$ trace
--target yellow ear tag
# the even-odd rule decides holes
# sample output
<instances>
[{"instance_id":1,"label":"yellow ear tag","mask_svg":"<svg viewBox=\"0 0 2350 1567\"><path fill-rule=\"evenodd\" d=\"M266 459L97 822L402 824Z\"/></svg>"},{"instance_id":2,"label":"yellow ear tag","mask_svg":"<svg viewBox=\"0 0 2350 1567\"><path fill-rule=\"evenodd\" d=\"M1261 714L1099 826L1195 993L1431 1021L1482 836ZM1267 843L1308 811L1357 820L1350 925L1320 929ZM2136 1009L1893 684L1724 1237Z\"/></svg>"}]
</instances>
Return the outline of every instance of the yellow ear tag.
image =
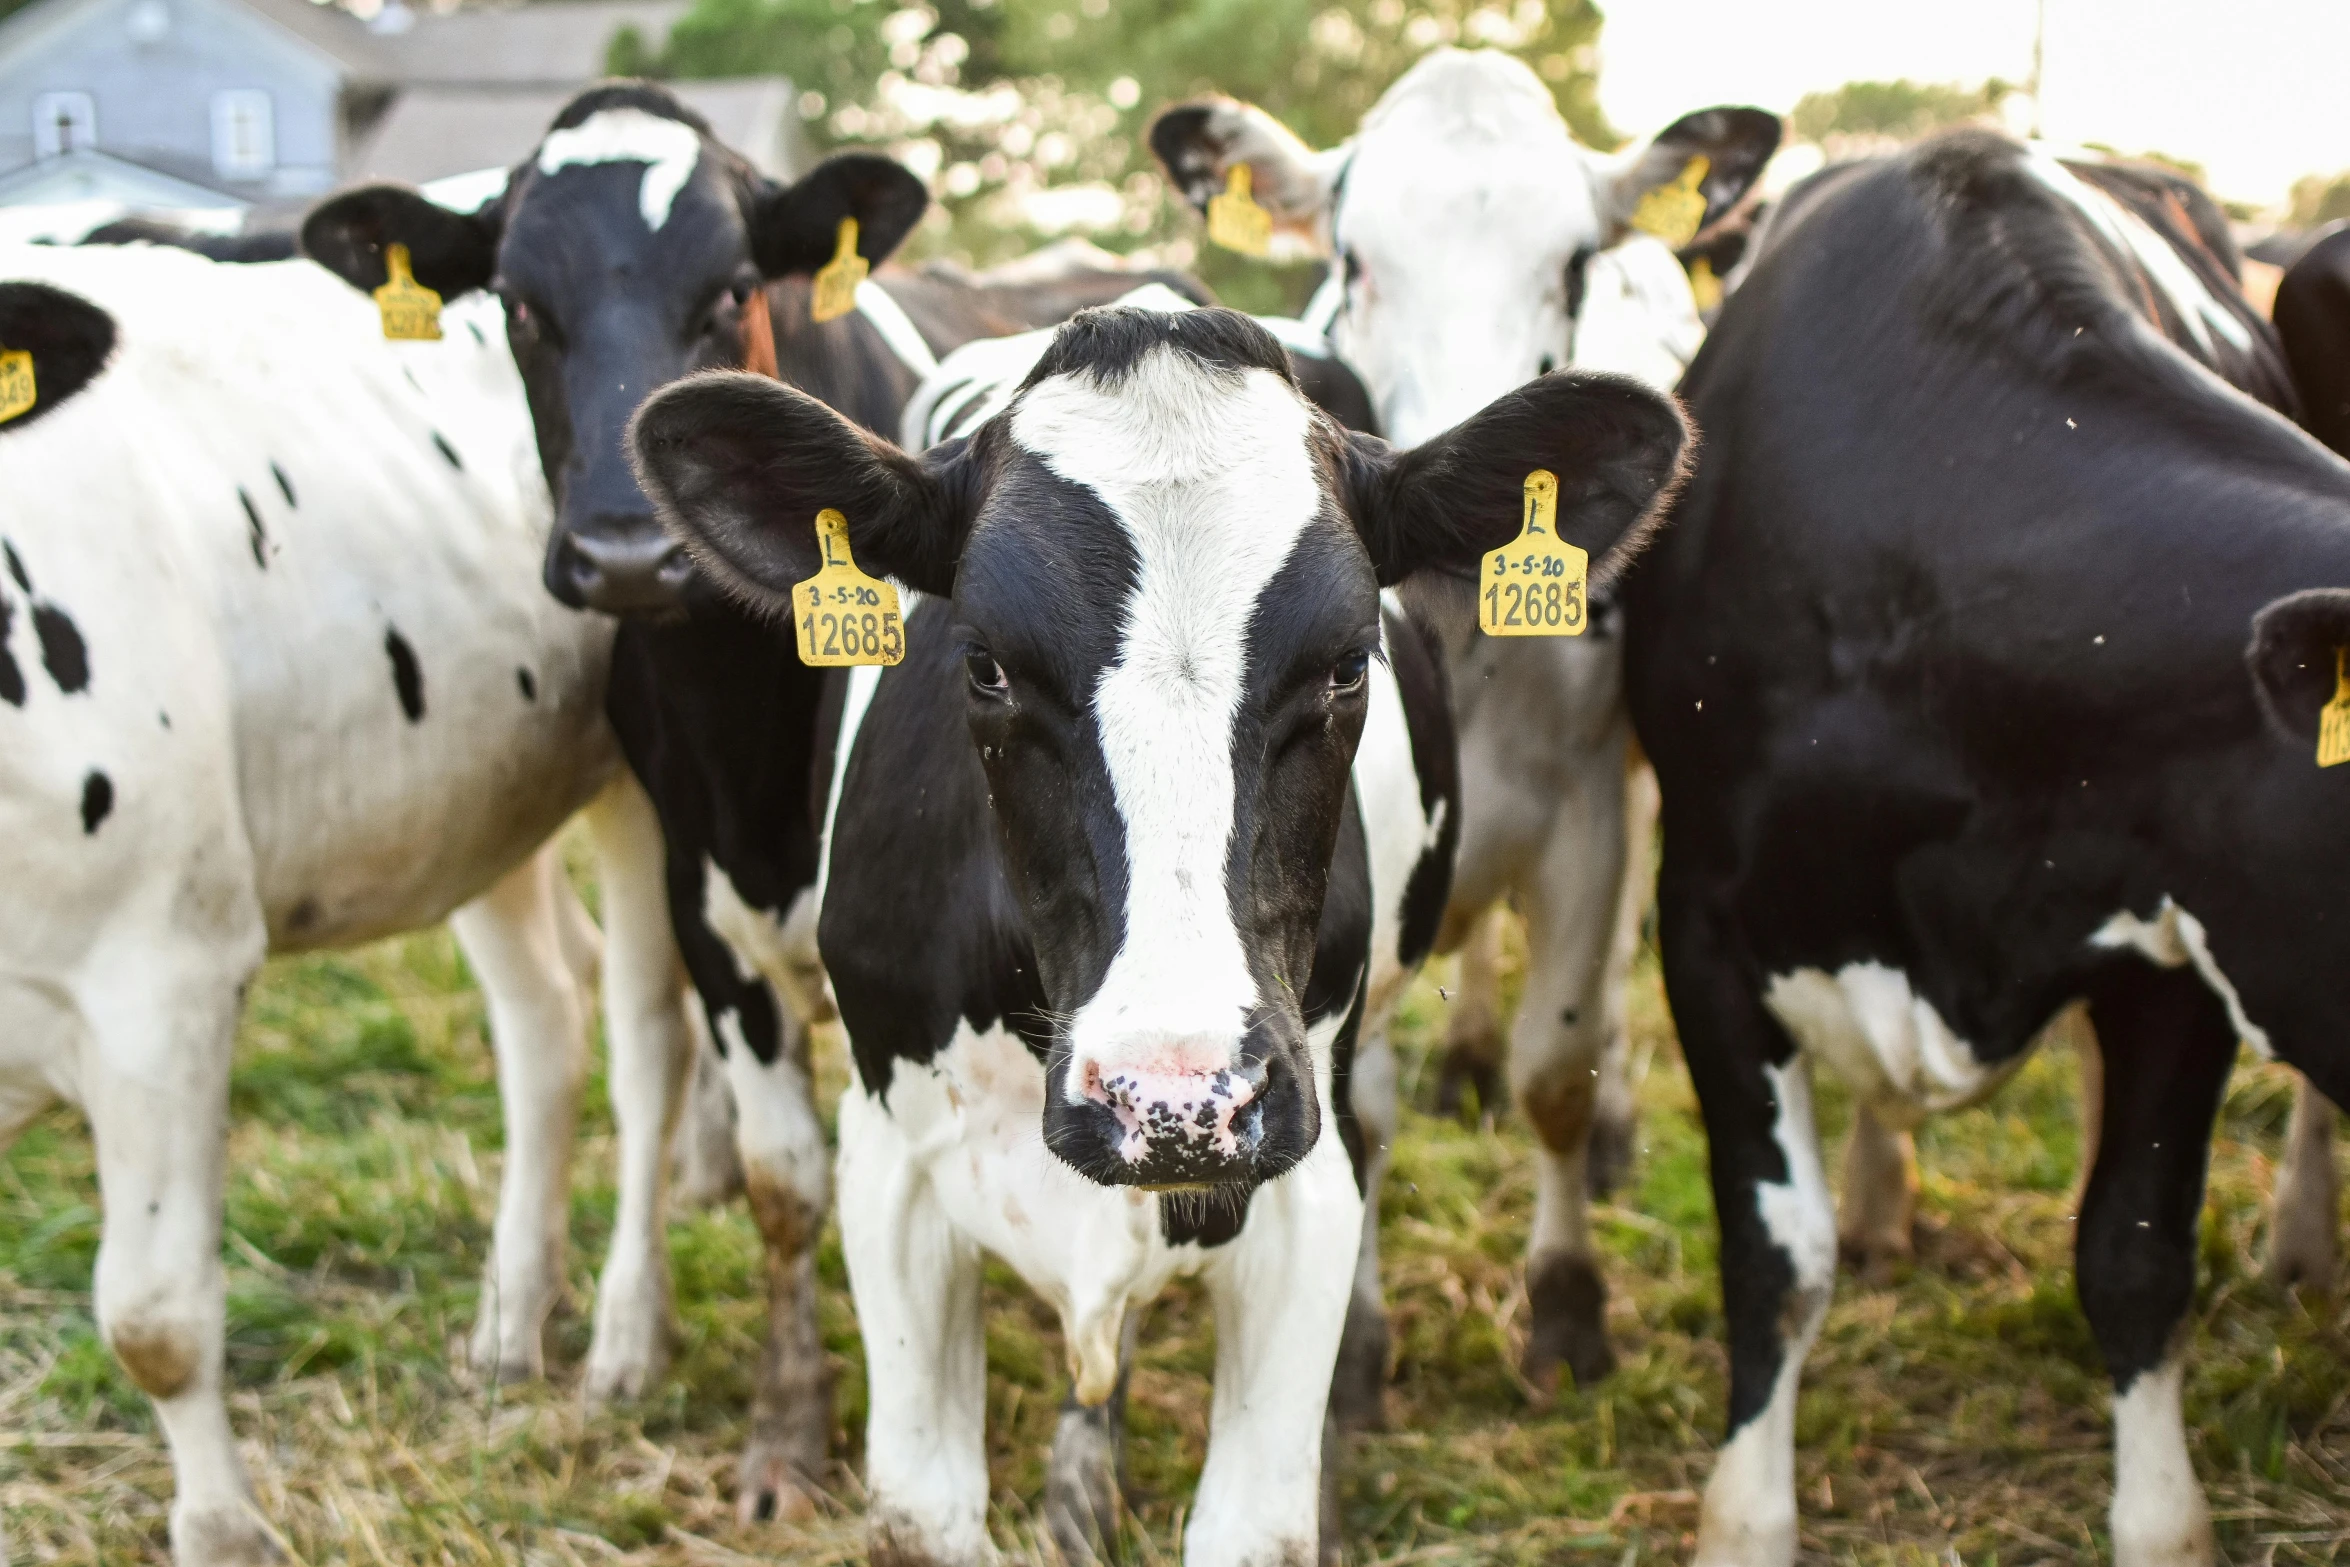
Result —
<instances>
[{"instance_id":1,"label":"yellow ear tag","mask_svg":"<svg viewBox=\"0 0 2350 1567\"><path fill-rule=\"evenodd\" d=\"M1688 245L1701 227L1708 202L1700 187L1710 168L1710 162L1705 156L1692 156L1675 181L1652 189L1642 197L1631 220L1631 227L1658 238L1676 251Z\"/></svg>"},{"instance_id":2,"label":"yellow ear tag","mask_svg":"<svg viewBox=\"0 0 2350 1567\"><path fill-rule=\"evenodd\" d=\"M2337 648L2337 690L2333 698L2321 709L2317 758L2317 765L2323 768L2350 762L2350 666L2345 666L2350 650Z\"/></svg>"},{"instance_id":3,"label":"yellow ear tag","mask_svg":"<svg viewBox=\"0 0 2350 1567\"><path fill-rule=\"evenodd\" d=\"M1560 540L1555 533L1557 477L1546 469L1529 473L1524 485L1524 520L1520 536L1510 544L1484 555L1481 571L1478 624L1491 636L1574 636L1586 630L1587 551Z\"/></svg>"},{"instance_id":4,"label":"yellow ear tag","mask_svg":"<svg viewBox=\"0 0 2350 1567\"><path fill-rule=\"evenodd\" d=\"M440 294L417 283L413 278L409 248L396 242L385 247L384 257L389 280L372 293L381 314L384 337L389 340L414 341L433 341L442 339L439 318L442 302Z\"/></svg>"},{"instance_id":5,"label":"yellow ear tag","mask_svg":"<svg viewBox=\"0 0 2350 1567\"><path fill-rule=\"evenodd\" d=\"M815 668L898 664L904 656L904 638L898 591L893 583L870 577L855 566L843 513L828 507L816 514L815 525L822 563L817 573L794 586L793 605L801 661Z\"/></svg>"},{"instance_id":6,"label":"yellow ear tag","mask_svg":"<svg viewBox=\"0 0 2350 1567\"><path fill-rule=\"evenodd\" d=\"M869 264L857 251L859 220L849 216L840 221L835 257L815 274L811 310L812 319L825 323L846 314L854 308L856 292L869 273Z\"/></svg>"},{"instance_id":7,"label":"yellow ear tag","mask_svg":"<svg viewBox=\"0 0 2350 1567\"><path fill-rule=\"evenodd\" d=\"M1208 201L1208 236L1214 244L1251 257L1263 257L1269 252L1272 232L1272 215L1252 199L1252 175L1249 165L1244 162L1235 164L1229 171L1226 190Z\"/></svg>"},{"instance_id":8,"label":"yellow ear tag","mask_svg":"<svg viewBox=\"0 0 2350 1567\"><path fill-rule=\"evenodd\" d=\"M32 410L37 402L37 395L33 354L28 350L0 350L0 424L12 420Z\"/></svg>"},{"instance_id":9,"label":"yellow ear tag","mask_svg":"<svg viewBox=\"0 0 2350 1567\"><path fill-rule=\"evenodd\" d=\"M1715 274L1707 257L1699 256L1689 268L1688 274L1694 301L1701 315L1709 314L1718 309L1724 297L1723 285Z\"/></svg>"}]
</instances>

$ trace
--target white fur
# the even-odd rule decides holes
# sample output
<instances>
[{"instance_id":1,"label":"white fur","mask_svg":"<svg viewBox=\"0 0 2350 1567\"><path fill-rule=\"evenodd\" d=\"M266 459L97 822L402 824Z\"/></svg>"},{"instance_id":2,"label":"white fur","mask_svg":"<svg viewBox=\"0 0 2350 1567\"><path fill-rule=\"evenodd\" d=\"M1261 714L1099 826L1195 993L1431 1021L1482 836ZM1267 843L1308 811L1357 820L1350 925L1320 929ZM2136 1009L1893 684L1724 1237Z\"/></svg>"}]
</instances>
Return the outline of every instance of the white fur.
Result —
<instances>
[{"instance_id":1,"label":"white fur","mask_svg":"<svg viewBox=\"0 0 2350 1567\"><path fill-rule=\"evenodd\" d=\"M2140 1374L2114 1402L2115 1442L2115 1485L2109 1517L2117 1567L2209 1567L2216 1555L2208 1508L2187 1449L2182 1411L2183 1359L2175 1355L2160 1366Z\"/></svg>"},{"instance_id":2,"label":"white fur","mask_svg":"<svg viewBox=\"0 0 2350 1567\"><path fill-rule=\"evenodd\" d=\"M2046 149L2035 146L2025 155L2025 171L2085 215L2108 241L2129 255L2170 301L2198 346L2207 356L2214 351L2213 336L2215 332L2239 352L2251 352L2253 337L2241 321L2212 296L2172 246L2129 209L2104 192L2082 180Z\"/></svg>"},{"instance_id":3,"label":"white fur","mask_svg":"<svg viewBox=\"0 0 2350 1567\"><path fill-rule=\"evenodd\" d=\"M939 361L921 333L894 298L877 283L867 278L858 284L854 296L856 309L880 334L891 351L917 376L928 377L938 372Z\"/></svg>"},{"instance_id":4,"label":"white fur","mask_svg":"<svg viewBox=\"0 0 2350 1567\"><path fill-rule=\"evenodd\" d=\"M1402 698L1390 665L1383 659L1372 662L1364 728L1352 768L1356 794L1363 816L1373 887L1387 894L1375 903L1366 1018L1385 1019L1411 976L1399 960L1404 894L1419 860L1440 842L1449 803L1440 799L1432 812L1423 808ZM1391 609L1401 611L1392 594L1383 595Z\"/></svg>"},{"instance_id":5,"label":"white fur","mask_svg":"<svg viewBox=\"0 0 2350 1567\"><path fill-rule=\"evenodd\" d=\"M2219 968L2211 952L2204 925L2166 895L2151 921L2125 909L2112 916L2089 938L2093 946L2134 949L2162 968L2192 967L2222 1001L2239 1039L2264 1059L2274 1059L2274 1049L2267 1032L2248 1017L2235 986Z\"/></svg>"},{"instance_id":6,"label":"white fur","mask_svg":"<svg viewBox=\"0 0 2350 1567\"><path fill-rule=\"evenodd\" d=\"M1833 976L1810 966L1771 977L1764 1002L1806 1052L1824 1062L1889 1125L1907 1129L1926 1116L1975 1103L2002 1083L2020 1065L2024 1055L1990 1068L1981 1063L1972 1047L1952 1031L1931 1002L1915 994L1903 972L1872 961L1848 963Z\"/></svg>"},{"instance_id":7,"label":"white fur","mask_svg":"<svg viewBox=\"0 0 2350 1567\"><path fill-rule=\"evenodd\" d=\"M600 109L579 125L550 132L540 145L536 166L542 175L553 175L566 167L637 161L645 165L639 192L639 211L649 231L658 232L665 226L676 197L690 178L702 154L702 134L683 122L631 106Z\"/></svg>"},{"instance_id":8,"label":"white fur","mask_svg":"<svg viewBox=\"0 0 2350 1567\"><path fill-rule=\"evenodd\" d=\"M1618 245L1593 255L1586 264L1583 305L1574 330L1572 361L1577 367L1628 374L1670 394L1702 344L1706 332L1687 273L1668 246L1651 236L1635 234Z\"/></svg>"},{"instance_id":9,"label":"white fur","mask_svg":"<svg viewBox=\"0 0 2350 1567\"><path fill-rule=\"evenodd\" d=\"M1246 630L1261 594L1321 507L1321 490L1305 444L1309 413L1288 384L1268 371L1214 374L1170 348L1150 350L1113 389L1082 373L1057 376L1031 387L1010 415L1013 436L1057 475L1094 490L1125 530L1138 560L1117 661L1102 674L1093 703L1101 747L1125 828L1128 886L1125 937L1098 989L1071 1019L1069 1093L1082 1097L1091 1072L1215 1073L1232 1063L1258 993L1233 915L1224 875L1233 814L1232 729L1243 689Z\"/></svg>"}]
</instances>

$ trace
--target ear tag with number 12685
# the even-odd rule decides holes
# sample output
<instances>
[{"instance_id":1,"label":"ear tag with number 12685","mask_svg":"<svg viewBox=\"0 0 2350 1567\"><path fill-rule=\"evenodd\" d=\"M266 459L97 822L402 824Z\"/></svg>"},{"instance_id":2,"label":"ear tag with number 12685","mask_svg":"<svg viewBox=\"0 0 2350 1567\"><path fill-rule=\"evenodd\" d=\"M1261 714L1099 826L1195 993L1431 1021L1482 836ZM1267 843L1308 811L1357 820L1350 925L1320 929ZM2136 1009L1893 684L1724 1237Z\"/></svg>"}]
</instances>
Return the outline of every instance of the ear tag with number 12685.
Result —
<instances>
[{"instance_id":1,"label":"ear tag with number 12685","mask_svg":"<svg viewBox=\"0 0 2350 1567\"><path fill-rule=\"evenodd\" d=\"M1480 572L1479 619L1480 629L1491 636L1574 636L1586 630L1587 551L1560 540L1555 533L1557 478L1549 470L1535 470L1527 476L1524 488L1524 522L1517 540L1484 556Z\"/></svg>"},{"instance_id":2,"label":"ear tag with number 12685","mask_svg":"<svg viewBox=\"0 0 2350 1567\"><path fill-rule=\"evenodd\" d=\"M899 664L904 656L904 631L896 585L864 574L854 563L843 513L828 507L817 514L815 525L822 564L816 574L793 587L793 608L801 661L812 668Z\"/></svg>"},{"instance_id":3,"label":"ear tag with number 12685","mask_svg":"<svg viewBox=\"0 0 2350 1567\"><path fill-rule=\"evenodd\" d=\"M2317 758L2317 764L2322 768L2350 762L2350 650L2337 648L2337 689L2333 698L2321 709Z\"/></svg>"},{"instance_id":4,"label":"ear tag with number 12685","mask_svg":"<svg viewBox=\"0 0 2350 1567\"><path fill-rule=\"evenodd\" d=\"M1207 212L1209 240L1223 247L1248 256L1263 257L1269 252L1272 232L1272 215L1253 199L1251 167L1243 161L1230 168L1225 191L1210 199Z\"/></svg>"},{"instance_id":5,"label":"ear tag with number 12685","mask_svg":"<svg viewBox=\"0 0 2350 1567\"><path fill-rule=\"evenodd\" d=\"M384 338L391 340L412 341L436 341L443 338L439 320L442 303L440 294L414 281L409 247L396 243L385 246L384 257L389 280L372 293L381 315Z\"/></svg>"},{"instance_id":6,"label":"ear tag with number 12685","mask_svg":"<svg viewBox=\"0 0 2350 1567\"><path fill-rule=\"evenodd\" d=\"M815 274L810 316L817 322L826 322L847 314L855 307L857 289L869 275L869 264L857 249L859 225L855 217L841 219L837 233L836 252L832 260Z\"/></svg>"},{"instance_id":7,"label":"ear tag with number 12685","mask_svg":"<svg viewBox=\"0 0 2350 1567\"><path fill-rule=\"evenodd\" d=\"M12 420L30 411L37 404L37 393L34 360L30 350L0 350L0 424Z\"/></svg>"},{"instance_id":8,"label":"ear tag with number 12685","mask_svg":"<svg viewBox=\"0 0 2350 1567\"><path fill-rule=\"evenodd\" d=\"M1642 197L1631 220L1631 227L1654 236L1676 251L1686 247L1700 230L1708 203L1701 186L1710 169L1710 161L1701 155L1691 157L1675 181L1654 188Z\"/></svg>"}]
</instances>

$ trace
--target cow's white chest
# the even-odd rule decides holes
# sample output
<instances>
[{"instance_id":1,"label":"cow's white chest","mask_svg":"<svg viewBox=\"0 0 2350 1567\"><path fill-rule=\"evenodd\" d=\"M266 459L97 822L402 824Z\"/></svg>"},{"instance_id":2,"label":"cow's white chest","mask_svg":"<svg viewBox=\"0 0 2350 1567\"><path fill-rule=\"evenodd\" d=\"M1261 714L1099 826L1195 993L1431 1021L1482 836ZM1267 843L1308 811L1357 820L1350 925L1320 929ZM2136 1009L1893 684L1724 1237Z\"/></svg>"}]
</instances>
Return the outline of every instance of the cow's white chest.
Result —
<instances>
[{"instance_id":1,"label":"cow's white chest","mask_svg":"<svg viewBox=\"0 0 2350 1567\"><path fill-rule=\"evenodd\" d=\"M1988 1095L2020 1065L2024 1055L1986 1066L1925 998L1916 995L1903 972L1874 962L1849 963L1832 975L1810 966L1771 976L1763 1001L1806 1053L1827 1065L1890 1125L1911 1126L1928 1115L1964 1107Z\"/></svg>"}]
</instances>

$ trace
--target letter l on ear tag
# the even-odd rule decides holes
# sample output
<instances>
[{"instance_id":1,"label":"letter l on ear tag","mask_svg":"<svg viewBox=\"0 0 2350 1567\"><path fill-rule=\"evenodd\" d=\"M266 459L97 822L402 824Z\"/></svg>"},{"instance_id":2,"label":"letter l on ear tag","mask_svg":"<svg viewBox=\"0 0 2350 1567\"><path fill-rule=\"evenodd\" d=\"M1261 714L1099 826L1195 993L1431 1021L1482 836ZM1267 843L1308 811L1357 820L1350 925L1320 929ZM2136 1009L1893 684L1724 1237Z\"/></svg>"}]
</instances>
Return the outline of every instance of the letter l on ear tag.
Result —
<instances>
[{"instance_id":1,"label":"letter l on ear tag","mask_svg":"<svg viewBox=\"0 0 2350 1567\"><path fill-rule=\"evenodd\" d=\"M410 250L403 244L395 243L385 246L384 257L389 280L373 292L381 317L384 338L397 341L435 341L443 338L439 320L442 303L441 295L413 280Z\"/></svg>"},{"instance_id":2,"label":"letter l on ear tag","mask_svg":"<svg viewBox=\"0 0 2350 1567\"><path fill-rule=\"evenodd\" d=\"M37 403L37 394L34 359L30 350L0 350L0 423L7 422L31 411Z\"/></svg>"},{"instance_id":3,"label":"letter l on ear tag","mask_svg":"<svg viewBox=\"0 0 2350 1567\"><path fill-rule=\"evenodd\" d=\"M2350 650L2337 648L2337 689L2333 698L2321 710L2316 764L2324 769L2350 761Z\"/></svg>"},{"instance_id":4,"label":"letter l on ear tag","mask_svg":"<svg viewBox=\"0 0 2350 1567\"><path fill-rule=\"evenodd\" d=\"M854 308L856 292L869 273L869 264L857 251L859 224L855 217L841 219L837 233L836 252L832 260L815 274L810 316L817 322L827 322L846 314Z\"/></svg>"},{"instance_id":5,"label":"letter l on ear tag","mask_svg":"<svg viewBox=\"0 0 2350 1567\"><path fill-rule=\"evenodd\" d=\"M1520 536L1510 544L1484 555L1480 570L1479 629L1491 636L1575 636L1586 630L1587 552L1557 538L1555 518L1558 482L1553 472L1537 469L1527 476L1524 487L1524 519Z\"/></svg>"},{"instance_id":6,"label":"letter l on ear tag","mask_svg":"<svg viewBox=\"0 0 2350 1567\"><path fill-rule=\"evenodd\" d=\"M793 588L793 610L800 660L810 667L891 666L903 661L905 642L897 586L861 572L853 560L843 513L827 507L816 515L815 526L821 562L818 572Z\"/></svg>"}]
</instances>

